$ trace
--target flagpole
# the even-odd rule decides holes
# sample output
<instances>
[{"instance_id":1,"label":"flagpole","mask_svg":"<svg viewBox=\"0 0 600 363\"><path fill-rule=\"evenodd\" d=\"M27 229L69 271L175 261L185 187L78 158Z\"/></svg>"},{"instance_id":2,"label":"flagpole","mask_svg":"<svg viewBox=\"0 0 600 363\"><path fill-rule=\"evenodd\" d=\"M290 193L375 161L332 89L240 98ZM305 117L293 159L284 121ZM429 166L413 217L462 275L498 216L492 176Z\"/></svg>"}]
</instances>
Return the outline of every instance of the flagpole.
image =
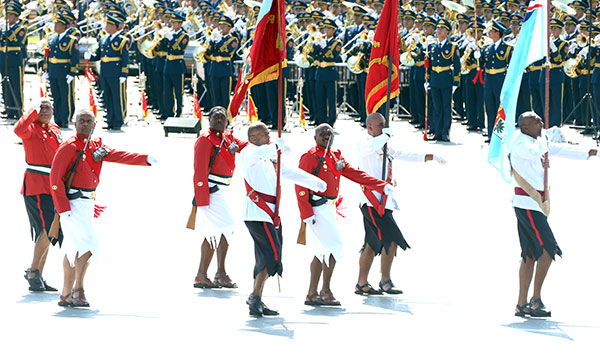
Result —
<instances>
[{"instance_id":1,"label":"flagpole","mask_svg":"<svg viewBox=\"0 0 600 363\"><path fill-rule=\"evenodd\" d=\"M547 14L546 18L547 44L546 56L545 69L545 95L544 120L545 124L543 128L548 129L549 123L549 95L550 91L549 87L550 57L550 11L549 0L546 3L546 8ZM544 159L544 195L543 197L544 201L547 200L548 194L548 170L549 162L548 151L545 152Z\"/></svg>"},{"instance_id":2,"label":"flagpole","mask_svg":"<svg viewBox=\"0 0 600 363\"><path fill-rule=\"evenodd\" d=\"M279 56L278 65L278 134L278 138L281 138L282 128L282 85L282 63L281 56ZM281 173L281 150L277 150L277 168L276 191L276 201L274 214L277 218L278 216L281 194L280 181ZM277 2L277 22L278 30L277 43L280 39L283 43L283 50L279 50L285 52L285 39L284 41L285 34L281 34L280 30L280 15L281 17L280 8L280 0L276 0Z\"/></svg>"},{"instance_id":3,"label":"flagpole","mask_svg":"<svg viewBox=\"0 0 600 363\"><path fill-rule=\"evenodd\" d=\"M388 69L387 90L385 112L385 127L388 128L389 126L390 96L391 94L391 84L393 61L393 55L390 54L388 57ZM382 173L382 180L386 181L387 145L387 141L383 147ZM382 192L381 199L381 203L384 204L384 195Z\"/></svg>"}]
</instances>

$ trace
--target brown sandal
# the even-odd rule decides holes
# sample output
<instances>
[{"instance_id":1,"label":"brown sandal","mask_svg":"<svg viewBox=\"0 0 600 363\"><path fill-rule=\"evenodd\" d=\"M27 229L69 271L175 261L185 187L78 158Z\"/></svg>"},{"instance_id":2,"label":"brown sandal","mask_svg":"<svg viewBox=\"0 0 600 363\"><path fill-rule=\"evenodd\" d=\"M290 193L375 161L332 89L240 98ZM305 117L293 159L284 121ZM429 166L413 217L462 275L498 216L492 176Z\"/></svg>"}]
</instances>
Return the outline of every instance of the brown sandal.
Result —
<instances>
[{"instance_id":1,"label":"brown sandal","mask_svg":"<svg viewBox=\"0 0 600 363\"><path fill-rule=\"evenodd\" d=\"M85 296L83 287L78 289L73 289L71 293L71 296L72 306L77 307L88 307L90 306ZM77 293L77 296L75 296L75 293Z\"/></svg>"},{"instance_id":2,"label":"brown sandal","mask_svg":"<svg viewBox=\"0 0 600 363\"><path fill-rule=\"evenodd\" d=\"M324 305L324 301L322 299L319 295L315 293L314 295L307 295L304 304L310 306L319 306Z\"/></svg>"},{"instance_id":3,"label":"brown sandal","mask_svg":"<svg viewBox=\"0 0 600 363\"><path fill-rule=\"evenodd\" d=\"M221 276L215 275L214 280L215 284L221 287L228 288L238 288L237 284L233 282L227 274L223 275L225 276Z\"/></svg>"},{"instance_id":4,"label":"brown sandal","mask_svg":"<svg viewBox=\"0 0 600 363\"><path fill-rule=\"evenodd\" d=\"M321 291L320 294L320 298L322 299L323 303L322 305L329 306L339 306L342 304L337 300L336 300L332 293L332 292Z\"/></svg>"},{"instance_id":5,"label":"brown sandal","mask_svg":"<svg viewBox=\"0 0 600 363\"><path fill-rule=\"evenodd\" d=\"M58 305L62 307L66 307L73 306L72 294L70 293L65 296L61 295L60 294Z\"/></svg>"},{"instance_id":6,"label":"brown sandal","mask_svg":"<svg viewBox=\"0 0 600 363\"><path fill-rule=\"evenodd\" d=\"M200 282L197 280L195 280L194 284L194 288L211 289L220 288L221 286L212 282L210 279L206 278L206 281L208 282Z\"/></svg>"}]
</instances>

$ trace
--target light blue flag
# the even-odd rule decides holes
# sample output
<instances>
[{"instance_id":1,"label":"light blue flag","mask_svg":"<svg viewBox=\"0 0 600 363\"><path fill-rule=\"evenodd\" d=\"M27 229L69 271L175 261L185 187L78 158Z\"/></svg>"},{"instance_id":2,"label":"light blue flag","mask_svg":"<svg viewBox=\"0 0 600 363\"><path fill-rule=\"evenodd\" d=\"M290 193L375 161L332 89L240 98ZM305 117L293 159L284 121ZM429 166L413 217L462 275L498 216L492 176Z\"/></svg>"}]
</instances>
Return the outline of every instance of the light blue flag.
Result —
<instances>
[{"instance_id":1,"label":"light blue flag","mask_svg":"<svg viewBox=\"0 0 600 363\"><path fill-rule=\"evenodd\" d=\"M535 0L530 3L510 61L500 96L500 104L491 138L488 156L488 162L499 170L504 180L508 182L512 180L510 163L508 159L515 134L515 116L518 98L523 72L529 65L543 58L547 53L547 12L548 0Z\"/></svg>"}]
</instances>

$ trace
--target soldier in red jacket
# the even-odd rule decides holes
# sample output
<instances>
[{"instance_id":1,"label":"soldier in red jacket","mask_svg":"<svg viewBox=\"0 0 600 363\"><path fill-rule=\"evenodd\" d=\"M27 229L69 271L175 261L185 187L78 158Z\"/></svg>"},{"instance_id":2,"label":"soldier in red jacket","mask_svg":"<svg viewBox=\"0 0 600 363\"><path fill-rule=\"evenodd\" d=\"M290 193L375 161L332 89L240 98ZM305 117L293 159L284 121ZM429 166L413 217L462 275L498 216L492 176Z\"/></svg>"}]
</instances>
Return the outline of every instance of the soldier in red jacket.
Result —
<instances>
[{"instance_id":1,"label":"soldier in red jacket","mask_svg":"<svg viewBox=\"0 0 600 363\"><path fill-rule=\"evenodd\" d=\"M60 128L56 123L52 122L53 111L51 102L47 99L42 99L31 109L23 115L15 125L14 130L15 134L22 139L27 166L22 186L21 193L24 197L26 208L30 223L32 237L35 242L34 252L31 267L26 270L25 278L29 281L29 291L58 291L46 283L42 276L50 243L47 235L54 217L54 207L50 193L50 186L49 177L52 160L62 140ZM53 245L62 243L62 230L58 239L51 241Z\"/></svg>"},{"instance_id":2,"label":"soldier in red jacket","mask_svg":"<svg viewBox=\"0 0 600 363\"><path fill-rule=\"evenodd\" d=\"M225 261L228 248L234 229L234 222L229 201L229 188L235 168L235 154L240 152L248 143L233 136L231 132L225 130L228 123L226 109L219 105L211 109L209 116L209 122L210 128L197 139L194 148L194 202L197 206L200 217L203 241L201 249L201 257L198 272L195 278L194 287L199 288L237 288L236 284L232 282L225 269ZM213 282L208 277L207 272L216 248L217 254L217 271Z\"/></svg>"},{"instance_id":3,"label":"soldier in red jacket","mask_svg":"<svg viewBox=\"0 0 600 363\"><path fill-rule=\"evenodd\" d=\"M349 165L342 156L340 151L331 149L333 142L333 128L327 124L323 124L315 129L315 140L317 145L304 154L300 160L299 168L313 174L327 183L327 188L324 193L316 194L301 186L296 186L296 194L302 220L308 225L315 256L310 265L311 275L309 288L305 303L307 305L340 305L340 302L335 299L330 288L330 282L336 262L340 260L343 248L340 234L337 227L336 216L336 202L339 192L340 179L343 176L355 182L369 187L380 192L388 194L393 193L393 187L389 184ZM317 295L317 288L322 273L323 281L322 290Z\"/></svg>"},{"instance_id":4,"label":"soldier in red jacket","mask_svg":"<svg viewBox=\"0 0 600 363\"><path fill-rule=\"evenodd\" d=\"M51 193L56 209L60 216L60 221L65 237L65 257L63 263L65 281L59 303L60 306L89 306L84 294L83 281L87 269L89 257L98 253L98 242L92 222L95 214L95 191L99 183L101 169L104 161L135 165L152 165L158 161L149 155L117 151L102 144L101 138L88 140L93 132L96 124L93 113L88 110L82 110L77 113L75 124L77 134L66 141L59 147L53 160L50 175ZM65 184L68 174L77 162L70 188L66 189Z\"/></svg>"}]
</instances>

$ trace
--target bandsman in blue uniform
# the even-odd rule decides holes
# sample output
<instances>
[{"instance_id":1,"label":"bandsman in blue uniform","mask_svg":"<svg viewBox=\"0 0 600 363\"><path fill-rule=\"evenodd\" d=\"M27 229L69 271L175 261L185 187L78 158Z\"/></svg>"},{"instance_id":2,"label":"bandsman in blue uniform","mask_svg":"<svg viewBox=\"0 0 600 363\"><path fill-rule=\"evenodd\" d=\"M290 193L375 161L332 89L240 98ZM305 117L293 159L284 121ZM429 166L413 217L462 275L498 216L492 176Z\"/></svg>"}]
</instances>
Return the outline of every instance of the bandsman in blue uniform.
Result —
<instances>
[{"instance_id":1,"label":"bandsman in blue uniform","mask_svg":"<svg viewBox=\"0 0 600 363\"><path fill-rule=\"evenodd\" d=\"M483 129L485 125L484 100L484 94L483 75L480 71L481 69L479 61L475 57L473 53L479 49L477 44L482 38L484 27L484 23L479 19L473 17L470 26L473 30L474 40L468 43L465 47L465 52L462 65L466 73L463 78L466 94L467 128L468 131L478 131Z\"/></svg>"},{"instance_id":2,"label":"bandsman in blue uniform","mask_svg":"<svg viewBox=\"0 0 600 363\"><path fill-rule=\"evenodd\" d=\"M86 51L85 58L91 61L100 61L100 76L103 81L104 103L106 111L106 118L107 126L102 128L116 130L120 130L125 119L126 105L125 85L128 74L129 52L127 38L117 33L118 31L118 25L122 22L110 13L106 17L106 24L105 29L108 34L101 39L98 48L94 55Z\"/></svg>"},{"instance_id":3,"label":"bandsman in blue uniform","mask_svg":"<svg viewBox=\"0 0 600 363\"><path fill-rule=\"evenodd\" d=\"M26 36L27 30L19 19L22 9L21 4L14 2L9 2L5 8L8 24L4 24L1 32L0 49L0 72L2 75L2 86L6 117L10 119L18 120L22 116L23 103L23 72L25 50L27 42Z\"/></svg>"},{"instance_id":4,"label":"bandsman in blue uniform","mask_svg":"<svg viewBox=\"0 0 600 363\"><path fill-rule=\"evenodd\" d=\"M54 28L56 33L48 39L48 50L49 48L47 63L47 73L53 100L54 120L60 127L67 127L74 114L74 79L78 72L79 55L78 42L76 38L67 34L67 29L69 25L69 21L63 14L59 13L55 16L55 24Z\"/></svg>"},{"instance_id":5,"label":"bandsman in blue uniform","mask_svg":"<svg viewBox=\"0 0 600 363\"><path fill-rule=\"evenodd\" d=\"M465 32L469 24L469 17L465 14L460 13L456 15L456 20L458 24L457 33L451 36L449 36L450 40L458 46L460 57L464 53L466 42L465 38L466 36ZM466 97L465 76L461 74L461 81L457 89L453 94L453 109L459 116L461 120L466 120L466 112L465 101Z\"/></svg>"},{"instance_id":6,"label":"bandsman in blue uniform","mask_svg":"<svg viewBox=\"0 0 600 363\"><path fill-rule=\"evenodd\" d=\"M417 42L416 47L410 54L415 63L411 68L409 72L410 83L411 111L413 118L418 129L425 129L425 110L426 98L425 87L426 79L425 60L428 51L425 44L421 43L421 34L413 34L413 41ZM422 36L427 43L427 38L432 38L435 31L435 20L429 17L425 17L421 14L417 14L415 18L415 23L418 28L421 23L423 29ZM431 117L432 106L429 97L428 108L428 116ZM428 128L431 129L431 124L428 122Z\"/></svg>"},{"instance_id":7,"label":"bandsman in blue uniform","mask_svg":"<svg viewBox=\"0 0 600 363\"><path fill-rule=\"evenodd\" d=\"M166 60L167 51L166 46L166 41L161 40L157 44L153 51L155 56L153 60L154 70L155 75L153 88L156 89L156 102L158 109L158 116L161 121L166 120L166 111L164 95L164 87L163 83L164 79L164 67ZM165 14L165 8L158 2L155 4L156 8L156 13L159 20L156 27L160 26L165 27L167 26L167 18ZM154 38L158 37L158 30L151 36Z\"/></svg>"},{"instance_id":8,"label":"bandsman in blue uniform","mask_svg":"<svg viewBox=\"0 0 600 363\"><path fill-rule=\"evenodd\" d=\"M579 96L578 77L573 78L565 77L563 97L563 116L567 117L570 115L581 98ZM571 15L566 15L563 19L565 33L563 39L568 43L569 50L567 58L576 58L578 49L577 36L579 33L577 29L577 19ZM568 122L570 123L577 118L577 112L571 115L570 119L563 120L563 122Z\"/></svg>"},{"instance_id":9,"label":"bandsman in blue uniform","mask_svg":"<svg viewBox=\"0 0 600 363\"><path fill-rule=\"evenodd\" d=\"M598 99L600 88L600 71L596 68L600 68L600 53L595 45L590 48L586 46L578 53L583 57L583 61L579 63L580 81L580 96L583 97L588 90L592 94L594 102L598 108ZM591 134L596 132L589 119L600 120L600 116L596 111L593 104L588 104L586 99L580 106L583 121L582 124L586 126L582 133L585 134ZM582 34L588 33L593 40L600 33L600 28L594 25L590 25L584 28L581 28Z\"/></svg>"},{"instance_id":10,"label":"bandsman in blue uniform","mask_svg":"<svg viewBox=\"0 0 600 363\"><path fill-rule=\"evenodd\" d=\"M336 120L336 104L337 99L336 94L337 82L339 79L339 75L335 65L336 62L341 62L340 54L342 46L341 41L334 37L337 27L335 23L332 19L326 18L319 22L319 27L324 37L314 45L315 55L315 60L317 63L317 69L315 73L315 80L317 107L317 116L316 121L317 125L327 123L333 127Z\"/></svg>"},{"instance_id":11,"label":"bandsman in blue uniform","mask_svg":"<svg viewBox=\"0 0 600 363\"><path fill-rule=\"evenodd\" d=\"M480 58L480 65L484 70L484 100L488 126L488 132L487 143L491 138L492 133L500 103L500 94L510 59L512 55L513 47L507 44L502 38L506 30L505 26L493 20L489 32L489 36L493 43L488 46L481 52L478 50L474 52L476 58Z\"/></svg>"},{"instance_id":12,"label":"bandsman in blue uniform","mask_svg":"<svg viewBox=\"0 0 600 363\"><path fill-rule=\"evenodd\" d=\"M449 142L449 133L451 124L452 112L451 106L453 93L458 87L460 80L460 57L457 45L449 40L448 35L452 28L451 23L447 20L443 18L438 20L436 32L438 42L428 46L428 55L430 62L429 70L430 74L431 97L433 108L431 120L434 133L434 140Z\"/></svg>"},{"instance_id":13,"label":"bandsman in blue uniform","mask_svg":"<svg viewBox=\"0 0 600 363\"><path fill-rule=\"evenodd\" d=\"M360 122L361 126L366 127L366 118L367 114L366 109L366 82L368 71L372 45L371 41L365 41L359 40L360 45L357 45L356 52L352 53L358 57L358 68L361 72L357 74L357 89L358 97L357 111L359 112ZM370 31L375 31L376 23L370 23L365 25L365 30Z\"/></svg>"},{"instance_id":14,"label":"bandsman in blue uniform","mask_svg":"<svg viewBox=\"0 0 600 363\"><path fill-rule=\"evenodd\" d=\"M185 14L178 10L171 13L171 20L173 31L166 33L165 38L167 53L164 69L164 80L163 78L164 89L165 111L164 116L169 117L175 116L180 117L182 113L183 103L183 96L184 76L186 72L186 68L184 60L184 54L189 44L189 36L182 28L183 21L185 20Z\"/></svg>"},{"instance_id":15,"label":"bandsman in blue uniform","mask_svg":"<svg viewBox=\"0 0 600 363\"><path fill-rule=\"evenodd\" d=\"M560 38L564 25L562 21L556 18L550 18L550 27L551 37L549 45L550 47L550 65L549 80L550 85L549 89L550 93L549 98L549 127L557 126L560 127L562 122L562 100L563 86L565 75L564 76L563 65L567 58L568 50L568 46L566 42ZM546 72L544 67L540 73L538 81L540 89L540 94L545 95ZM542 97L542 106L545 111L545 97Z\"/></svg>"},{"instance_id":16,"label":"bandsman in blue uniform","mask_svg":"<svg viewBox=\"0 0 600 363\"><path fill-rule=\"evenodd\" d=\"M64 8L60 13L67 19L69 23L66 31L67 35L75 37L78 41L80 40L81 36L81 32L77 29L75 21L76 18L71 10L67 8Z\"/></svg>"},{"instance_id":17,"label":"bandsman in blue uniform","mask_svg":"<svg viewBox=\"0 0 600 363\"><path fill-rule=\"evenodd\" d=\"M210 58L212 62L210 66L210 80L209 89L214 106L221 106L227 108L229 104L231 92L233 71L233 66L232 59L239 46L238 38L229 33L233 25L233 21L228 17L224 15L219 18L219 25L220 35L210 41L206 54Z\"/></svg>"}]
</instances>

